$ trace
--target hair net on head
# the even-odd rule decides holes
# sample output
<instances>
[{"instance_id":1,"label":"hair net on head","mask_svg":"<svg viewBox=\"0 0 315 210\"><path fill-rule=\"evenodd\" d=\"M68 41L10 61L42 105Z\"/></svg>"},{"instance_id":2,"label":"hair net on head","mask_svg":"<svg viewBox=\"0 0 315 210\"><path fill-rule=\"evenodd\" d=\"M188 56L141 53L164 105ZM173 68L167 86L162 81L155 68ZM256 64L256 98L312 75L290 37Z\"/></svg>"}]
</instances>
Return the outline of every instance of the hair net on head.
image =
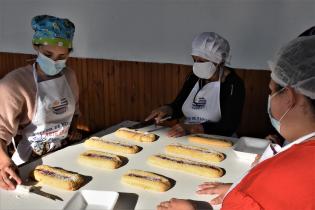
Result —
<instances>
[{"instance_id":1,"label":"hair net on head","mask_svg":"<svg viewBox=\"0 0 315 210\"><path fill-rule=\"evenodd\" d=\"M282 48L280 50L276 55L274 61L269 63L272 72L271 77L275 82L282 86L290 86L294 88L302 94L312 99L315 99L315 36L309 36L305 37L299 37L290 42Z\"/></svg>"},{"instance_id":2,"label":"hair net on head","mask_svg":"<svg viewBox=\"0 0 315 210\"><path fill-rule=\"evenodd\" d=\"M214 32L203 32L195 37L192 42L192 51L191 55L198 56L213 62L218 63L224 62L228 63L229 62L229 58L230 48L228 41L216 33Z\"/></svg>"}]
</instances>

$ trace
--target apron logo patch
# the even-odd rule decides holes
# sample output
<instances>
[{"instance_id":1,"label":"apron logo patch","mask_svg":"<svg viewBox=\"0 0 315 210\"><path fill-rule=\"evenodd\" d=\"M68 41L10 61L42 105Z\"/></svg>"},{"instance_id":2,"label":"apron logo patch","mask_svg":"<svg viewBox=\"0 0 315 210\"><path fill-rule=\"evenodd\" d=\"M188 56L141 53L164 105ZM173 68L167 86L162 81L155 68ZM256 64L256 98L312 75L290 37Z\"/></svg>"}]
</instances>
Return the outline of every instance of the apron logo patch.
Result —
<instances>
[{"instance_id":1,"label":"apron logo patch","mask_svg":"<svg viewBox=\"0 0 315 210\"><path fill-rule=\"evenodd\" d=\"M69 104L67 99L65 98L60 99L62 100L55 100L50 107L50 109L54 112L52 113L58 114L62 114L66 112L68 107L68 103Z\"/></svg>"},{"instance_id":2,"label":"apron logo patch","mask_svg":"<svg viewBox=\"0 0 315 210\"><path fill-rule=\"evenodd\" d=\"M203 109L205 106L207 102L207 100L203 97L199 97L201 98L198 98L197 102L195 101L193 101L192 105L192 109Z\"/></svg>"}]
</instances>

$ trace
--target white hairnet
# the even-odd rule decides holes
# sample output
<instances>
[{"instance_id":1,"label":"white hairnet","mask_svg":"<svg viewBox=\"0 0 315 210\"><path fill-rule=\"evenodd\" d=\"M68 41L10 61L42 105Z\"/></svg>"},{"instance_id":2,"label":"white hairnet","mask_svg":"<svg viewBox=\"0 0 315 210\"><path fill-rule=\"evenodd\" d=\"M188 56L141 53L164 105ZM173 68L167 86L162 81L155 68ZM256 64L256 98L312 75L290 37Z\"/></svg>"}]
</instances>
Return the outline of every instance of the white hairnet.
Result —
<instances>
[{"instance_id":1,"label":"white hairnet","mask_svg":"<svg viewBox=\"0 0 315 210\"><path fill-rule=\"evenodd\" d=\"M275 58L273 62L269 62L270 67L272 72L271 77L275 82L284 87L286 86L290 86L294 88L302 94L312 99L315 99L315 36L298 37L286 45L277 53Z\"/></svg>"},{"instance_id":2,"label":"white hairnet","mask_svg":"<svg viewBox=\"0 0 315 210\"><path fill-rule=\"evenodd\" d=\"M195 37L192 42L192 51L191 55L198 56L213 62L217 63L226 62L228 63L229 59L230 47L228 41L216 33L214 32L203 32Z\"/></svg>"}]
</instances>

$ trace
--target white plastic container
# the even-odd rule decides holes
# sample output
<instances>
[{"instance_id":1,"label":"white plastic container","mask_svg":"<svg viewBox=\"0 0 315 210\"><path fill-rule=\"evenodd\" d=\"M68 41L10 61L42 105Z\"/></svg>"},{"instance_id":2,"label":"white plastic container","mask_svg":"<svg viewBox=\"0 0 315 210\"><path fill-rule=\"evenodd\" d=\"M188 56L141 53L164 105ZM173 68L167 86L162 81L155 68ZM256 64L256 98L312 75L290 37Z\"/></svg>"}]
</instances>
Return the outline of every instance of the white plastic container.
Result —
<instances>
[{"instance_id":1,"label":"white plastic container","mask_svg":"<svg viewBox=\"0 0 315 210\"><path fill-rule=\"evenodd\" d=\"M85 190L83 190L75 193L74 195L69 201L64 208L64 210L112 210L114 207L117 201L119 194L118 192L110 191Z\"/></svg>"},{"instance_id":2,"label":"white plastic container","mask_svg":"<svg viewBox=\"0 0 315 210\"><path fill-rule=\"evenodd\" d=\"M255 158L257 154L261 155L270 143L270 141L265 139L254 138L250 137L241 137L237 143L236 144L234 148L233 148L238 158L247 160L254 161Z\"/></svg>"}]
</instances>

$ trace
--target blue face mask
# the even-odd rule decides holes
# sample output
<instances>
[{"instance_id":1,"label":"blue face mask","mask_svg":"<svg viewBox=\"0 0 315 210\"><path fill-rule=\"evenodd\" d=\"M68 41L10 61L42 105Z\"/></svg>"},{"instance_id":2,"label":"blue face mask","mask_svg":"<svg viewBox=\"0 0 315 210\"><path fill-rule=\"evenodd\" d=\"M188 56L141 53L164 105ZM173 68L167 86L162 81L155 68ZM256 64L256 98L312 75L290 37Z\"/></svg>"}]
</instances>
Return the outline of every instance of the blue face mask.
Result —
<instances>
[{"instance_id":1,"label":"blue face mask","mask_svg":"<svg viewBox=\"0 0 315 210\"><path fill-rule=\"evenodd\" d=\"M46 75L50 76L54 76L61 72L66 66L66 59L64 60L60 60L54 61L46 56L39 52L38 56L36 60L36 61L39 65Z\"/></svg>"},{"instance_id":2,"label":"blue face mask","mask_svg":"<svg viewBox=\"0 0 315 210\"><path fill-rule=\"evenodd\" d=\"M286 88L282 88L282 89L273 94L268 96L268 106L267 111L269 115L270 120L272 125L277 131L280 135L280 129L281 125L280 123L281 121L291 109L292 107L289 108L282 116L279 120L275 119L272 115L271 110L271 99L285 89Z\"/></svg>"}]
</instances>

